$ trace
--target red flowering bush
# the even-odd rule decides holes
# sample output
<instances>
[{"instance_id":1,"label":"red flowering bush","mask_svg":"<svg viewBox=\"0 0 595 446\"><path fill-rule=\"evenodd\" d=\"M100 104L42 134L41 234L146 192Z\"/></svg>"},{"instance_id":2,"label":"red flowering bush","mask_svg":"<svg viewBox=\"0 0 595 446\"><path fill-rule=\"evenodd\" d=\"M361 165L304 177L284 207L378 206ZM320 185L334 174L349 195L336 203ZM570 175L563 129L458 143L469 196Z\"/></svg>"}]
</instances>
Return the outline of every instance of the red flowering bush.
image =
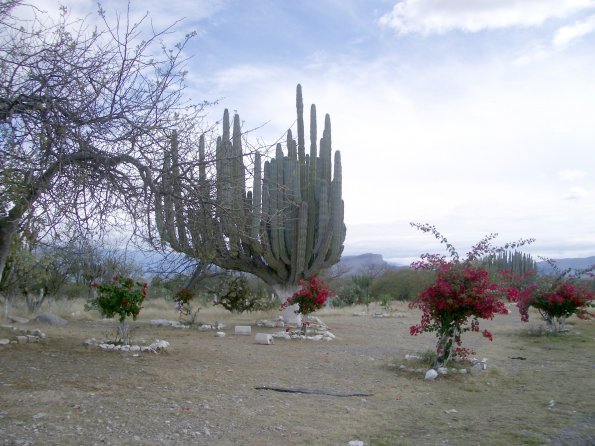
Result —
<instances>
[{"instance_id":1,"label":"red flowering bush","mask_svg":"<svg viewBox=\"0 0 595 446\"><path fill-rule=\"evenodd\" d=\"M534 284L519 290L512 287L508 293L509 301L516 302L521 316L521 320L527 322L529 318L529 307L536 308L545 321L549 330L555 332L565 331L565 318L574 315L585 320L595 316L589 310L595 299L595 295L587 289L586 284L580 281L580 277L585 275L592 276L591 272L595 266L586 270L578 271L571 275L569 270L560 273L556 276L547 276ZM553 267L557 271L552 261L548 261Z\"/></svg>"},{"instance_id":2,"label":"red flowering bush","mask_svg":"<svg viewBox=\"0 0 595 446\"><path fill-rule=\"evenodd\" d=\"M294 304L298 304L298 308L297 312L303 315L307 315L325 306L325 304L328 298L332 293L328 288L327 284L321 279L315 276L306 281L302 280L299 283L302 288L286 300L287 301L281 305L281 310Z\"/></svg>"},{"instance_id":3,"label":"red flowering bush","mask_svg":"<svg viewBox=\"0 0 595 446\"><path fill-rule=\"evenodd\" d=\"M463 346L461 336L466 331L480 332L479 319L492 319L494 315L508 313L502 300L503 292L499 285L491 281L488 272L477 264L481 257L531 242L533 240L522 240L513 244L507 244L502 248L493 247L490 241L497 236L491 233L473 247L463 261L454 247L433 226L411 223L419 230L432 233L441 243L445 244L451 258L447 261L445 256L430 254L421 255L421 260L412 264L413 269L435 270L436 276L434 283L426 288L409 304L410 308L418 308L422 310L421 322L410 327L410 335L416 335L426 332L434 332L438 339L436 350L436 367L444 367L454 356L463 359L473 352ZM483 329L482 334L491 341L493 337L491 332Z\"/></svg>"},{"instance_id":4,"label":"red flowering bush","mask_svg":"<svg viewBox=\"0 0 595 446\"><path fill-rule=\"evenodd\" d=\"M179 315L180 320L183 319L186 324L191 325L195 322L197 314L200 310L200 307L193 311L191 302L194 296L192 290L188 288L183 288L178 290L174 296L173 299L175 303L175 308Z\"/></svg>"},{"instance_id":5,"label":"red flowering bush","mask_svg":"<svg viewBox=\"0 0 595 446\"><path fill-rule=\"evenodd\" d=\"M147 284L135 281L129 277L119 276L115 276L110 283L104 284L93 284L99 293L95 296L90 298L84 309L96 309L101 313L103 317L110 318L118 316L120 324L119 332L121 341L128 344L128 327L126 323L126 317L132 317L135 321L142 309L142 305L147 294Z\"/></svg>"},{"instance_id":6,"label":"red flowering bush","mask_svg":"<svg viewBox=\"0 0 595 446\"><path fill-rule=\"evenodd\" d=\"M180 316L186 316L190 315L191 311L191 305L190 301L193 299L193 295L192 290L186 288L182 288L176 292L173 299L175 303L176 311L180 312Z\"/></svg>"}]
</instances>

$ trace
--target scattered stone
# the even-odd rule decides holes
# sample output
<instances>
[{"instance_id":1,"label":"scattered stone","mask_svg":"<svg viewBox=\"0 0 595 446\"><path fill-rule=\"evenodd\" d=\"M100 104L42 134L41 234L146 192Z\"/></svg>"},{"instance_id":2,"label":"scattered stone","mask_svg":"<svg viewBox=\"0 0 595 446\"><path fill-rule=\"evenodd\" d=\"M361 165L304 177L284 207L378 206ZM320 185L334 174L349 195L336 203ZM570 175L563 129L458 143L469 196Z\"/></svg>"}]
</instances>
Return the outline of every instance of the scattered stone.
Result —
<instances>
[{"instance_id":1,"label":"scattered stone","mask_svg":"<svg viewBox=\"0 0 595 446\"><path fill-rule=\"evenodd\" d=\"M274 338L287 339L291 339L291 337L289 333L285 331L279 331L281 332L276 332L271 334Z\"/></svg>"},{"instance_id":2,"label":"scattered stone","mask_svg":"<svg viewBox=\"0 0 595 446\"><path fill-rule=\"evenodd\" d=\"M405 357L406 360L416 360L423 359L420 356L416 355L412 355L406 354Z\"/></svg>"},{"instance_id":3,"label":"scattered stone","mask_svg":"<svg viewBox=\"0 0 595 446\"><path fill-rule=\"evenodd\" d=\"M225 337L225 332L219 331L218 330L215 334L215 337Z\"/></svg>"},{"instance_id":4,"label":"scattered stone","mask_svg":"<svg viewBox=\"0 0 595 446\"><path fill-rule=\"evenodd\" d=\"M29 330L26 332L41 339L45 339L46 338L46 334L40 330L36 328L35 329Z\"/></svg>"},{"instance_id":5,"label":"scattered stone","mask_svg":"<svg viewBox=\"0 0 595 446\"><path fill-rule=\"evenodd\" d=\"M8 316L8 320L9 320L14 323L25 324L29 322L29 319L24 318L16 316Z\"/></svg>"},{"instance_id":6,"label":"scattered stone","mask_svg":"<svg viewBox=\"0 0 595 446\"><path fill-rule=\"evenodd\" d=\"M235 326L235 333L236 335L249 336L251 335L251 327L249 326Z\"/></svg>"},{"instance_id":7,"label":"scattered stone","mask_svg":"<svg viewBox=\"0 0 595 446\"><path fill-rule=\"evenodd\" d=\"M189 326L179 321L171 320L158 319L156 320L150 320L150 325L159 326L169 326L175 328L189 328Z\"/></svg>"},{"instance_id":8,"label":"scattered stone","mask_svg":"<svg viewBox=\"0 0 595 446\"><path fill-rule=\"evenodd\" d=\"M555 400L550 400L548 404L548 409L553 409L555 406Z\"/></svg>"},{"instance_id":9,"label":"scattered stone","mask_svg":"<svg viewBox=\"0 0 595 446\"><path fill-rule=\"evenodd\" d=\"M467 374L468 373L467 369L463 368L459 370L459 373L463 374Z\"/></svg>"},{"instance_id":10,"label":"scattered stone","mask_svg":"<svg viewBox=\"0 0 595 446\"><path fill-rule=\"evenodd\" d=\"M352 440L348 442L348 446L364 446L364 442L360 440Z\"/></svg>"},{"instance_id":11,"label":"scattered stone","mask_svg":"<svg viewBox=\"0 0 595 446\"><path fill-rule=\"evenodd\" d=\"M35 318L34 321L40 323L45 323L43 324L62 326L67 324L69 322L68 321L58 316L51 313L42 313Z\"/></svg>"},{"instance_id":12,"label":"scattered stone","mask_svg":"<svg viewBox=\"0 0 595 446\"><path fill-rule=\"evenodd\" d=\"M0 339L0 345L7 345L11 342L10 341L9 339L2 338L4 339Z\"/></svg>"},{"instance_id":13,"label":"scattered stone","mask_svg":"<svg viewBox=\"0 0 595 446\"><path fill-rule=\"evenodd\" d=\"M439 367L437 370L437 372L441 375L447 375L448 373L448 369L445 367Z\"/></svg>"},{"instance_id":14,"label":"scattered stone","mask_svg":"<svg viewBox=\"0 0 595 446\"><path fill-rule=\"evenodd\" d=\"M438 372L432 368L425 373L425 379L430 381L435 380L438 375Z\"/></svg>"},{"instance_id":15,"label":"scattered stone","mask_svg":"<svg viewBox=\"0 0 595 446\"><path fill-rule=\"evenodd\" d=\"M83 345L90 346L92 346L96 344L97 342L95 338L91 338L83 341Z\"/></svg>"},{"instance_id":16,"label":"scattered stone","mask_svg":"<svg viewBox=\"0 0 595 446\"><path fill-rule=\"evenodd\" d=\"M454 409L451 409L445 410L445 413L450 414L458 413L458 411L457 410L453 408Z\"/></svg>"},{"instance_id":17,"label":"scattered stone","mask_svg":"<svg viewBox=\"0 0 595 446\"><path fill-rule=\"evenodd\" d=\"M28 342L32 343L41 341L40 340L40 338L36 336L31 335L27 335Z\"/></svg>"},{"instance_id":18,"label":"scattered stone","mask_svg":"<svg viewBox=\"0 0 595 446\"><path fill-rule=\"evenodd\" d=\"M198 327L199 332L200 331L209 331L214 329L216 327L214 327L210 324L203 324Z\"/></svg>"},{"instance_id":19,"label":"scattered stone","mask_svg":"<svg viewBox=\"0 0 595 446\"><path fill-rule=\"evenodd\" d=\"M43 412L42 412L35 414L32 418L36 420L43 418L44 418L49 415L48 414Z\"/></svg>"},{"instance_id":20,"label":"scattered stone","mask_svg":"<svg viewBox=\"0 0 595 446\"><path fill-rule=\"evenodd\" d=\"M357 317L363 316L367 316L367 313L365 312L355 312L351 315Z\"/></svg>"},{"instance_id":21,"label":"scattered stone","mask_svg":"<svg viewBox=\"0 0 595 446\"><path fill-rule=\"evenodd\" d=\"M476 375L480 373L484 370L485 370L482 363L476 363L470 368L469 369L469 373L473 375Z\"/></svg>"},{"instance_id":22,"label":"scattered stone","mask_svg":"<svg viewBox=\"0 0 595 446\"><path fill-rule=\"evenodd\" d=\"M381 312L375 312L373 315L374 318L382 318L391 317L388 314Z\"/></svg>"},{"instance_id":23,"label":"scattered stone","mask_svg":"<svg viewBox=\"0 0 595 446\"><path fill-rule=\"evenodd\" d=\"M16 339L18 344L23 344L28 343L28 339L27 336L17 336Z\"/></svg>"}]
</instances>

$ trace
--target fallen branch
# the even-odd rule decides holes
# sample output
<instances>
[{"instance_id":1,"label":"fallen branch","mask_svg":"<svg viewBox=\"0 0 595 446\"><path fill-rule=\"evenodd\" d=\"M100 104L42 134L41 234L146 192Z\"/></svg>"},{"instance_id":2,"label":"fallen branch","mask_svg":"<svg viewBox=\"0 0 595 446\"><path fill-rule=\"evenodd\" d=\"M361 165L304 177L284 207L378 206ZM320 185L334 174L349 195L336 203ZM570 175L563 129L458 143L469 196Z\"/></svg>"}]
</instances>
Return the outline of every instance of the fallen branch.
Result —
<instances>
[{"instance_id":1,"label":"fallen branch","mask_svg":"<svg viewBox=\"0 0 595 446\"><path fill-rule=\"evenodd\" d=\"M294 388L272 387L266 386L258 386L254 388L257 390L269 390L278 392L291 393L309 394L330 396L339 397L365 397L372 396L372 394L362 393L351 393L337 392L321 390L312 389Z\"/></svg>"}]
</instances>

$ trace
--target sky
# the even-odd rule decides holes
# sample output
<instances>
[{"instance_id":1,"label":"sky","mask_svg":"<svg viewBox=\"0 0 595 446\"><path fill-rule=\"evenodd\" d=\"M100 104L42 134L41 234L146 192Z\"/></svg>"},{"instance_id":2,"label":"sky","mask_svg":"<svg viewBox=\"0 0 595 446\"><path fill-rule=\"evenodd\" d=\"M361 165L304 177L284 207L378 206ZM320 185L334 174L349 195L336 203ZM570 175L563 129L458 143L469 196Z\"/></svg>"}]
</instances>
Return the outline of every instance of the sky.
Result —
<instances>
[{"instance_id":1,"label":"sky","mask_svg":"<svg viewBox=\"0 0 595 446\"><path fill-rule=\"evenodd\" d=\"M386 259L406 264L424 252L442 252L436 239L411 227L410 222L434 224L462 254L488 233L497 233L500 244L522 238L537 239L525 251L537 256L556 258L595 256L595 17L595 0L224 0L130 0L132 18L147 12L157 30L177 21L171 40L193 30L198 33L187 48L189 79L187 93L195 101L218 101L207 109L207 121L220 121L224 108L239 112L245 130L260 127L253 135L255 144L272 144L295 124L295 87L302 84L306 111L315 102L319 121L327 113L331 115L333 150L341 150L346 227L345 254L380 253ZM94 0L62 0L74 15L91 15L98 9ZM106 0L101 3L109 18L126 11L124 1ZM32 2L48 12L56 11L55 1L39 0Z\"/></svg>"}]
</instances>

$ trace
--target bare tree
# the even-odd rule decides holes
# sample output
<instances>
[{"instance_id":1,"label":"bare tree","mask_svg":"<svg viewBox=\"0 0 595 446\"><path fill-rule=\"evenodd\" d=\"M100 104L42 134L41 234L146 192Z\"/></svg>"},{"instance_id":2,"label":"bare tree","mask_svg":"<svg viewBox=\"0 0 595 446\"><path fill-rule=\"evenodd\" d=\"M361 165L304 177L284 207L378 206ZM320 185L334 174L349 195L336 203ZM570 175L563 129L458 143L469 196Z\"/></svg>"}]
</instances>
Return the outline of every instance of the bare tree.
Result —
<instances>
[{"instance_id":1,"label":"bare tree","mask_svg":"<svg viewBox=\"0 0 595 446\"><path fill-rule=\"evenodd\" d=\"M133 223L145 222L149 218L154 167L163 165L162 142L169 141L175 128L189 139L205 104L193 105L184 100L185 77L183 49L193 34L189 34L172 49L166 49L162 41L172 28L146 35L140 31L148 16L135 23L130 23L130 14L118 16L111 22L100 8L98 24L91 26L89 20L73 20L64 7L58 20L48 21L41 12L19 0L7 0L0 3L0 273L4 269L11 243L30 217L43 218L47 229L66 221L75 222L80 229L97 231L118 223L128 215ZM18 17L16 10L31 7L33 18L27 21Z\"/></svg>"}]
</instances>

